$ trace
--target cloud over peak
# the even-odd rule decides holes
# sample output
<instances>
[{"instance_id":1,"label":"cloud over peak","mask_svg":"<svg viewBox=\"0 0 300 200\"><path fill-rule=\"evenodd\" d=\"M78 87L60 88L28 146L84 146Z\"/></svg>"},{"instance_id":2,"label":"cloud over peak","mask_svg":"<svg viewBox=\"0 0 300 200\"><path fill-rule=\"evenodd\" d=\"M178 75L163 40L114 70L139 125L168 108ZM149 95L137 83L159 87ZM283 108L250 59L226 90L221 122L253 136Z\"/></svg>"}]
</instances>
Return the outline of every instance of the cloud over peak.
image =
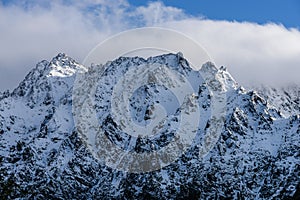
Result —
<instances>
[{"instance_id":1,"label":"cloud over peak","mask_svg":"<svg viewBox=\"0 0 300 200\"><path fill-rule=\"evenodd\" d=\"M0 4L0 30L1 34L0 41L0 91L8 88L12 89L39 60L51 58L59 52L64 52L81 62L91 49L109 36L128 29L146 26L158 26L170 28L181 32L192 38L204 47L218 65L225 65L238 81L243 84L250 84L254 82L267 82L272 83L276 82L299 81L296 74L300 74L300 33L298 29L286 29L283 25L273 24L260 25L248 22L219 21L190 16L181 9L164 5L162 2L151 2L146 6L134 7L124 0L93 0L73 1L69 0L49 1L23 0Z\"/></svg>"}]
</instances>

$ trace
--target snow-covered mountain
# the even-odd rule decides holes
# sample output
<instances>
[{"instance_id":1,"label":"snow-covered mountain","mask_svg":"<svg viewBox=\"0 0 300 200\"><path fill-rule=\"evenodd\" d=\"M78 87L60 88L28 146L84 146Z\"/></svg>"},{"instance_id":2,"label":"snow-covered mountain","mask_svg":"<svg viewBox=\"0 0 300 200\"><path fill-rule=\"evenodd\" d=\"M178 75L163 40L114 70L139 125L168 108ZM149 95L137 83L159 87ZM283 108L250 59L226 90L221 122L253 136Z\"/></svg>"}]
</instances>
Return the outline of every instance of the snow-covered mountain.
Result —
<instances>
[{"instance_id":1,"label":"snow-covered mountain","mask_svg":"<svg viewBox=\"0 0 300 200\"><path fill-rule=\"evenodd\" d=\"M294 115L300 114L300 86L298 86L294 84L290 85L289 85L281 87L273 87L261 86L253 88L258 92L258 94L266 99L271 105L272 105L278 109L281 113L283 116L288 117Z\"/></svg>"},{"instance_id":2,"label":"snow-covered mountain","mask_svg":"<svg viewBox=\"0 0 300 200\"><path fill-rule=\"evenodd\" d=\"M130 151L142 152L160 148L169 143L174 136L173 130L177 127L173 120L178 114L170 109L167 120L170 124L159 137L137 140L132 144L127 135L119 131L117 126L110 118L107 101L111 94L111 89L121 74L132 67L144 64L164 64L186 76L193 86L198 88L196 96L201 104L201 122L193 144L184 154L171 164L155 171L142 173L132 173L120 171L108 167L94 157L81 138L75 126L72 111L72 95L75 78L78 73L84 71L84 67L63 53L49 61L42 61L31 71L14 91L0 94L0 197L6 199L22 198L27 199L296 199L300 197L300 124L299 105L299 93L284 91L288 97L278 104L277 95L283 95L276 90L258 93L254 91L247 91L237 84L223 66L219 70L211 63L205 63L199 71L210 74L216 79L216 86L226 93L226 115L225 122L221 135L213 149L205 157L199 157L199 142L212 123L209 116L212 99L208 86L195 71L191 69L188 62L178 54L168 54L146 59L122 57L107 64L96 89L95 100L95 108L99 121L104 128L109 139L116 144ZM131 98L133 115L137 123L146 123L148 116L147 108L156 100L166 105L176 105L176 102L162 98L171 94L163 92L163 88L152 86L138 91ZM150 99L148 103L144 104L144 98ZM100 69L91 67L89 71Z\"/></svg>"}]
</instances>

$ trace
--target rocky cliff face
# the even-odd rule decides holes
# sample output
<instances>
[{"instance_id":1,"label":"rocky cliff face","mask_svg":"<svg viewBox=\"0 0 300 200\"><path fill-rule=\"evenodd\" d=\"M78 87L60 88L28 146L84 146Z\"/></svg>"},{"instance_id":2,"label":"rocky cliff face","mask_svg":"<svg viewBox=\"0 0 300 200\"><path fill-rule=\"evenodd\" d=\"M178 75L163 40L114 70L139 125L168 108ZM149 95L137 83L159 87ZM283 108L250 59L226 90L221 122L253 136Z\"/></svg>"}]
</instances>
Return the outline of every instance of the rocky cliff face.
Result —
<instances>
[{"instance_id":1,"label":"rocky cliff face","mask_svg":"<svg viewBox=\"0 0 300 200\"><path fill-rule=\"evenodd\" d=\"M75 127L72 111L72 91L76 74L83 70L82 66L64 54L59 54L50 62L42 61L33 69L13 92L0 94L0 198L51 199L194 199L289 199L299 198L300 156L300 117L297 108L291 112L290 107L295 107L298 103L284 102L279 108L254 91L247 91L237 84L224 67L218 69L211 64L204 65L201 70L212 74L218 82L219 86L226 94L226 116L221 135L213 149L204 157L199 156L199 141L212 124L209 117L212 100L208 87L195 71L190 68L188 62L179 55L169 54L147 59L122 57L106 64L106 70L97 87L95 98L95 108L101 126L106 127L106 133L110 141L127 150L141 152L160 148L169 143L174 134L171 130L176 129L176 124L165 130L161 137L142 139L128 145L128 135L118 131L117 126L109 118L109 107L105 103L112 87L116 82L121 73L133 66L156 63L166 65L186 76L193 86L198 88L196 96L201 104L200 112L202 117L196 138L190 148L173 163L156 171L141 173L133 173L118 171L107 166L94 157L81 138ZM147 123L149 113L147 109L156 101L171 105L166 115L176 117L176 101L168 100L165 96L173 97L169 92L163 93L163 89L153 85L147 88L141 88L131 97L132 115L136 123ZM294 94L287 93L293 99L297 99ZM144 99L149 99L148 103L144 104Z\"/></svg>"},{"instance_id":2,"label":"rocky cliff face","mask_svg":"<svg viewBox=\"0 0 300 200\"><path fill-rule=\"evenodd\" d=\"M290 84L292 85L281 86L283 87L276 87L278 88L264 86L254 87L254 88L258 93L261 96L268 101L270 105L272 105L278 109L281 113L283 116L288 117L294 115L300 114L300 87L294 84Z\"/></svg>"}]
</instances>

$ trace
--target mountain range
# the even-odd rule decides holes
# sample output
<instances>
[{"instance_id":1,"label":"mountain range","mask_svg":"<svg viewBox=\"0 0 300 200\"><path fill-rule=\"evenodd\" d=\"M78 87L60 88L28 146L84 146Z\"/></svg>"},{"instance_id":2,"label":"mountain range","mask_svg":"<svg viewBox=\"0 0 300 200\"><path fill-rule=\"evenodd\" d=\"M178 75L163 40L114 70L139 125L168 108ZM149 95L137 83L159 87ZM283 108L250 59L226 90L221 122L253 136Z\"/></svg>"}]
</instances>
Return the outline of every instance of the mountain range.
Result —
<instances>
[{"instance_id":1,"label":"mountain range","mask_svg":"<svg viewBox=\"0 0 300 200\"><path fill-rule=\"evenodd\" d=\"M103 68L93 65L86 73L99 73L95 96L95 109L98 121L111 142L128 151L149 152L169 144L175 135L174 131L179 126L174 122L180 114L176 102L164 97L175 97L170 93L164 92L165 88L153 85L139 89L131 98L132 115L136 123L148 123L149 116L148 108L158 102L167 107L167 123L159 137L145 138L135 138L134 143L132 137L121 131L111 116L109 102L113 87L125 72L133 67L137 68L142 65L165 65L187 78L197 90L197 98L200 103L201 121L195 138L188 150L172 163L157 170L140 173L132 173L111 168L98 160L87 146L76 126L73 114L73 89L76 76L86 68L62 52L50 61L41 61L28 74L15 90L0 93L0 199L167 199L300 199L300 193L300 87L296 85L283 88L257 87L252 90L246 90L235 81L225 67L218 68L211 63L206 63L198 70L212 75L225 95L226 114L221 134L213 148L204 156L199 156L199 143L212 124L210 117L212 101L212 95L207 84L201 78L198 71L191 68L189 62L180 54L166 54L148 58L132 57L121 57L105 64ZM145 97L149 100L145 105Z\"/></svg>"}]
</instances>

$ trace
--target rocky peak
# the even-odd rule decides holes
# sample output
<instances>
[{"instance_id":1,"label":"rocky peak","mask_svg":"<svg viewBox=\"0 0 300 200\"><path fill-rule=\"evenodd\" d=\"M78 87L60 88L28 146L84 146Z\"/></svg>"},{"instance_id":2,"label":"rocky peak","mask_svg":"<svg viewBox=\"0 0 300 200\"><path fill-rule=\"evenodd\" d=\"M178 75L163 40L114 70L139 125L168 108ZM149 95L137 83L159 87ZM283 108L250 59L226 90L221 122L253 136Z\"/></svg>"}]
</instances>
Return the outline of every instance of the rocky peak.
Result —
<instances>
[{"instance_id":1,"label":"rocky peak","mask_svg":"<svg viewBox=\"0 0 300 200\"><path fill-rule=\"evenodd\" d=\"M58 55L53 58L50 62L48 66L49 69L48 76L56 76L60 77L71 76L75 74L78 70L80 70L84 69L84 67L75 61L75 60L63 53L59 53Z\"/></svg>"}]
</instances>

